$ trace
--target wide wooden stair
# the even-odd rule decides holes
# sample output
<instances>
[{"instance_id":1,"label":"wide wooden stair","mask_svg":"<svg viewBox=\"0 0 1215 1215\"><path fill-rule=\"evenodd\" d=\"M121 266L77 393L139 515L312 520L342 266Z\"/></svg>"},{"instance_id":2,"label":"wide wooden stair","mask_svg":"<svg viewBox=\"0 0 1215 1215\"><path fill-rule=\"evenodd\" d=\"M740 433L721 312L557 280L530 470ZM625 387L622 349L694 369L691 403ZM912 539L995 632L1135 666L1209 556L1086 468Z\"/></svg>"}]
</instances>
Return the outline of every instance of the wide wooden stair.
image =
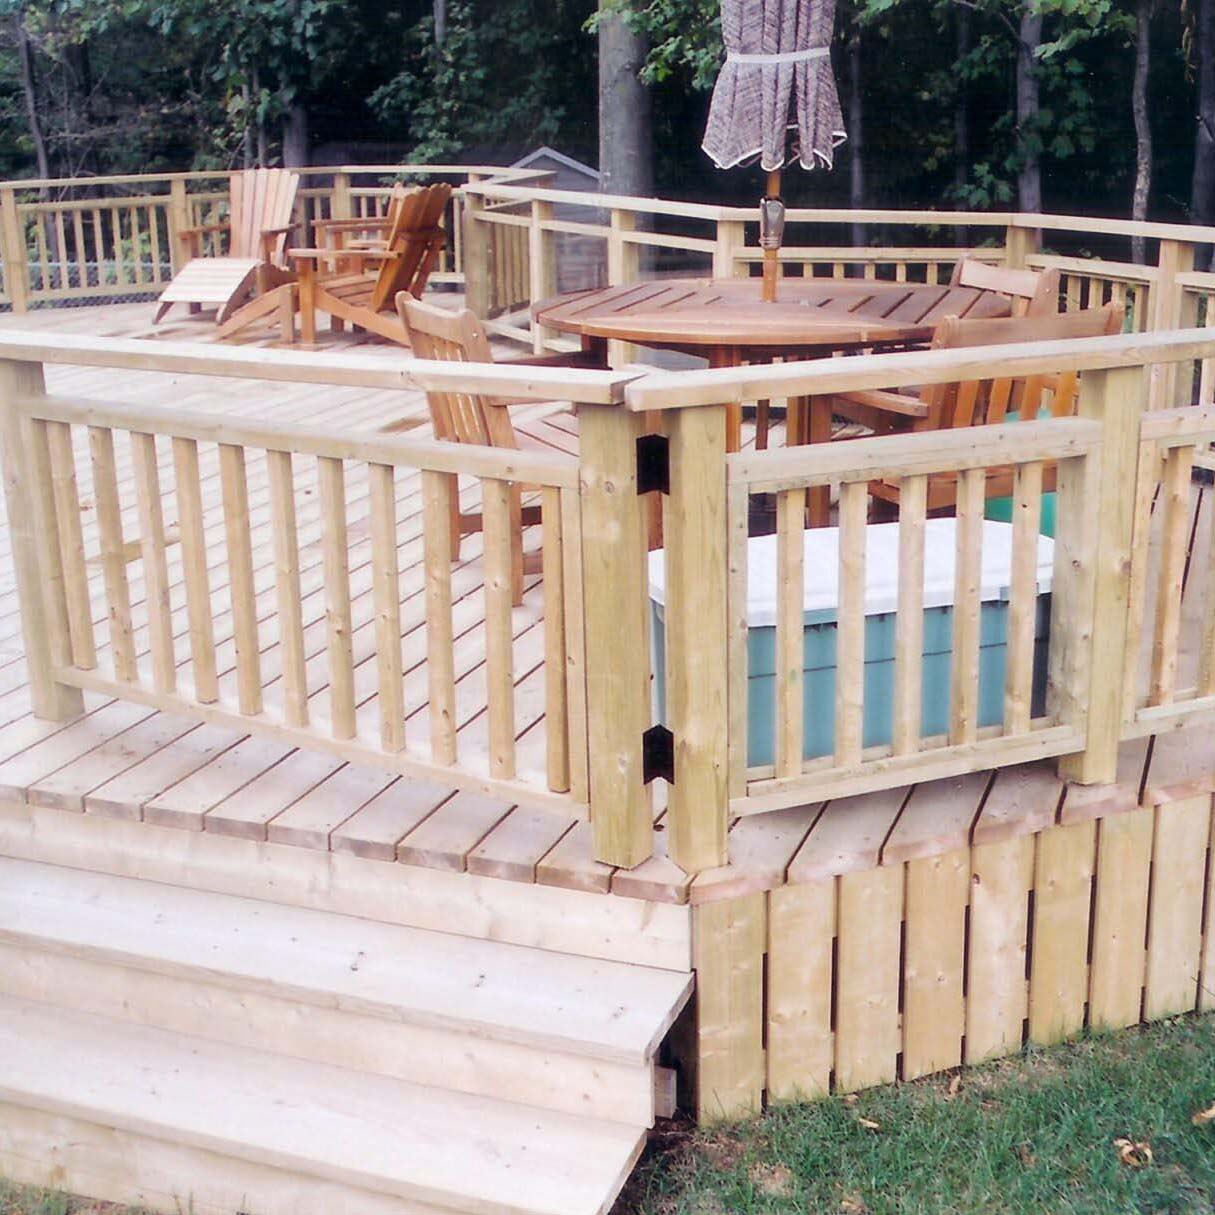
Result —
<instances>
[{"instance_id":1,"label":"wide wooden stair","mask_svg":"<svg viewBox=\"0 0 1215 1215\"><path fill-rule=\"evenodd\" d=\"M690 994L689 975L34 862L0 858L0 1174L171 1212L259 1215L430 1215L449 1211L522 1215L596 1215L609 1209L639 1154L669 1076L654 1065L657 1049Z\"/></svg>"}]
</instances>

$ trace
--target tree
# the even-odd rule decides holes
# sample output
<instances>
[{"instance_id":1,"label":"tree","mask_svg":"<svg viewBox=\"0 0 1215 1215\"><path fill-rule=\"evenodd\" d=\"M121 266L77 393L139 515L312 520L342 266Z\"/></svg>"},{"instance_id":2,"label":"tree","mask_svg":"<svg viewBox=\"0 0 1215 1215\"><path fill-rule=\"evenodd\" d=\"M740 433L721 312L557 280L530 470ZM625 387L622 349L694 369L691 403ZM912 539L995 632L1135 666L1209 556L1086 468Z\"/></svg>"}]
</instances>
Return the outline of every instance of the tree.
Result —
<instances>
[{"instance_id":1,"label":"tree","mask_svg":"<svg viewBox=\"0 0 1215 1215\"><path fill-rule=\"evenodd\" d=\"M1210 225L1215 219L1215 0L1193 0L1192 13L1194 28L1191 41L1193 58L1196 62L1197 82L1197 107L1190 209L1192 222L1201 225Z\"/></svg>"},{"instance_id":2,"label":"tree","mask_svg":"<svg viewBox=\"0 0 1215 1215\"><path fill-rule=\"evenodd\" d=\"M642 78L649 51L646 35L640 23L629 20L627 14L608 0L601 0L597 23L598 43L599 153L600 187L604 193L647 197L653 194L653 153L650 94Z\"/></svg>"},{"instance_id":3,"label":"tree","mask_svg":"<svg viewBox=\"0 0 1215 1215\"><path fill-rule=\"evenodd\" d=\"M1132 90L1132 111L1136 137L1136 171L1132 197L1132 219L1142 221L1147 217L1153 167L1153 152L1148 95L1151 53L1150 48L1151 24L1156 0L1136 0L1135 65ZM1132 239L1132 256L1136 263L1143 264L1146 258L1144 237L1137 236Z\"/></svg>"}]
</instances>

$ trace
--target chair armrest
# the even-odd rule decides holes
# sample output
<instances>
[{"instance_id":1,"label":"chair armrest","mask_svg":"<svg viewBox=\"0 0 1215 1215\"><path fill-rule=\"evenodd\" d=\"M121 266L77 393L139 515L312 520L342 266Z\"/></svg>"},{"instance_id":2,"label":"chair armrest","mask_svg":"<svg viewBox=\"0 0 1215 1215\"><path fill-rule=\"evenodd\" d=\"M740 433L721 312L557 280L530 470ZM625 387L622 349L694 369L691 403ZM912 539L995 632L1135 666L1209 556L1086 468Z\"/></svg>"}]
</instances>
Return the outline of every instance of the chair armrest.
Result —
<instances>
[{"instance_id":1,"label":"chair armrest","mask_svg":"<svg viewBox=\"0 0 1215 1215\"><path fill-rule=\"evenodd\" d=\"M372 217L365 219L318 219L313 221L314 229L321 230L358 231L363 230L382 229L390 227L392 221L385 217Z\"/></svg>"},{"instance_id":2,"label":"chair armrest","mask_svg":"<svg viewBox=\"0 0 1215 1215\"><path fill-rule=\"evenodd\" d=\"M228 222L219 223L182 229L180 229L178 235L184 237L202 235L213 232L224 231L230 230L231 224Z\"/></svg>"},{"instance_id":3,"label":"chair armrest","mask_svg":"<svg viewBox=\"0 0 1215 1215\"><path fill-rule=\"evenodd\" d=\"M923 418L927 416L927 406L921 399L913 395L885 390L862 391L834 394L835 401L912 418Z\"/></svg>"},{"instance_id":4,"label":"chair armrest","mask_svg":"<svg viewBox=\"0 0 1215 1215\"><path fill-rule=\"evenodd\" d=\"M602 366L592 351L577 350L542 356L525 356L496 360L499 365L532 366L541 367L545 366L594 369L601 370Z\"/></svg>"},{"instance_id":5,"label":"chair armrest","mask_svg":"<svg viewBox=\"0 0 1215 1215\"><path fill-rule=\"evenodd\" d=\"M287 250L287 257L298 260L335 261L353 257L386 260L391 259L399 255L391 251L375 249L364 249L354 250L338 248L296 247Z\"/></svg>"}]
</instances>

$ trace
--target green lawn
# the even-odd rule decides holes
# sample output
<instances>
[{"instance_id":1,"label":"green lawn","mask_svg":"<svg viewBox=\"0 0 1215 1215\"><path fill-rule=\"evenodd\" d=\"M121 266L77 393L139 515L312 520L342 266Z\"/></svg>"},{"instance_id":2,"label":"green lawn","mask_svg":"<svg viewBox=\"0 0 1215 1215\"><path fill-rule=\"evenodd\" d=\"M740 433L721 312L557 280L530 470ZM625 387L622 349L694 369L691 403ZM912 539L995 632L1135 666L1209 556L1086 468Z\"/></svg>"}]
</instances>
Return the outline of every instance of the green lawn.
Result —
<instances>
[{"instance_id":1,"label":"green lawn","mask_svg":"<svg viewBox=\"0 0 1215 1215\"><path fill-rule=\"evenodd\" d=\"M673 1129L657 1134L616 1215L819 1215L924 1215L1008 1213L1111 1215L1215 1212L1215 1121L1194 1126L1192 1115L1215 1104L1215 1017L1187 1018L1022 1056L949 1077L868 1091L858 1096L778 1109L757 1120L704 1132ZM1119 1159L1118 1139L1149 1143L1153 1163L1134 1168Z\"/></svg>"},{"instance_id":2,"label":"green lawn","mask_svg":"<svg viewBox=\"0 0 1215 1215\"><path fill-rule=\"evenodd\" d=\"M1181 1019L1048 1051L1038 1051L951 1077L873 1090L857 1096L777 1109L761 1119L700 1133L671 1123L659 1128L615 1215L947 1215L1120 1215L1137 1212L1165 1215L1215 1212L1215 1119L1195 1126L1192 1116L1215 1105L1215 1017ZM0 1215L124 1215L118 1209L0 1184ZM1153 1161L1135 1168L1120 1159L1119 1139L1149 1144Z\"/></svg>"}]
</instances>

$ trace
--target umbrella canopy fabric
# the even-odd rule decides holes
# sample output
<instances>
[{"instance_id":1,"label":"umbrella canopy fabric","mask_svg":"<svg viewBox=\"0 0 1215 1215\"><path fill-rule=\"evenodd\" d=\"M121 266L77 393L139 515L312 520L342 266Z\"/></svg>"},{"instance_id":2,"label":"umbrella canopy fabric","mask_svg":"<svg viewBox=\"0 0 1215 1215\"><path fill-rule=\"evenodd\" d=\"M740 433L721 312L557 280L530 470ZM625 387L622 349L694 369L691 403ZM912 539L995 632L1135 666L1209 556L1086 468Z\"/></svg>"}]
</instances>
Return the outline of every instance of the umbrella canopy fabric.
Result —
<instances>
[{"instance_id":1,"label":"umbrella canopy fabric","mask_svg":"<svg viewBox=\"0 0 1215 1215\"><path fill-rule=\"evenodd\" d=\"M805 168L832 167L834 148L847 137L829 54L834 22L835 0L721 0L722 29L727 55L714 89L703 149L723 169L759 161L765 171L774 172L795 159Z\"/></svg>"}]
</instances>

